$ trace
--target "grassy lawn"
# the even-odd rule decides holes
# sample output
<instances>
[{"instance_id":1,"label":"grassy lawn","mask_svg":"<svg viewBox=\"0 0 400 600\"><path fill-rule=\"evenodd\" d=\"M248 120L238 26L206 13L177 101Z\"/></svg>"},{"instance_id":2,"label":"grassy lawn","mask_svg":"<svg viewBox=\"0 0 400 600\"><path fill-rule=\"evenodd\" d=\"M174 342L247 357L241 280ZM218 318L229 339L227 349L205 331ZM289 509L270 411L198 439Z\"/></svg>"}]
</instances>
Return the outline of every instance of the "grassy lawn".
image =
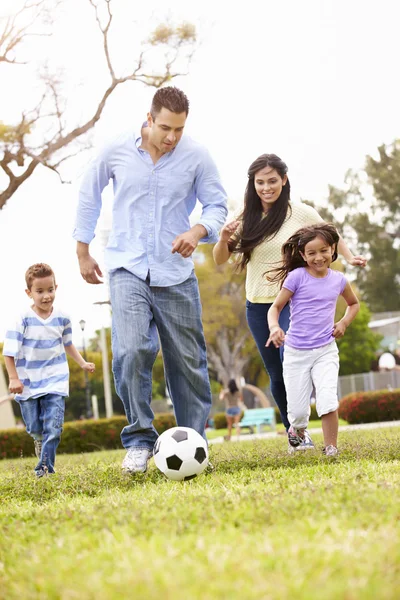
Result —
<instances>
[{"instance_id":1,"label":"grassy lawn","mask_svg":"<svg viewBox=\"0 0 400 600\"><path fill-rule=\"evenodd\" d=\"M225 428L223 429L207 429L207 438L211 440L219 437L227 435L227 429ZM309 422L308 430L311 430L315 428L321 428L321 420L315 420ZM284 424L278 423L276 427L276 432L285 432ZM241 435L245 436L249 434L250 430L246 427L241 433ZM271 431L271 427L266 426L262 428L262 433ZM339 419L339 425L347 425L348 423L342 419ZM234 427L232 434L236 437L236 430Z\"/></svg>"},{"instance_id":2,"label":"grassy lawn","mask_svg":"<svg viewBox=\"0 0 400 600\"><path fill-rule=\"evenodd\" d=\"M6 600L77 600L159 599L164 600L224 600L228 598L263 600L389 600L398 598L400 586L400 429L346 432L339 435L341 455L337 460L324 457L319 450L288 456L285 437L213 446L210 453L215 470L185 484L166 481L152 463L148 474L133 477L122 475L120 467L124 452L119 451L57 457L57 475L36 481L32 473L34 459L0 461L0 597ZM314 440L320 449L323 437L315 433Z\"/></svg>"}]
</instances>

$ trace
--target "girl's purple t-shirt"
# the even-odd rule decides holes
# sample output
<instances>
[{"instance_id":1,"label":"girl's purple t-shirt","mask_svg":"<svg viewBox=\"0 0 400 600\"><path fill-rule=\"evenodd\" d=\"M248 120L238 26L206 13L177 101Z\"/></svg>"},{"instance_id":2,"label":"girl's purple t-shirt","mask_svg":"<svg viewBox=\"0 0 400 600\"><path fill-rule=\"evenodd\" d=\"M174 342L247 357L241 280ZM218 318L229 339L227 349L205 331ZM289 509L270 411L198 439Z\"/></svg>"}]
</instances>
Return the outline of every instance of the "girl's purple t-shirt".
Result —
<instances>
[{"instance_id":1,"label":"girl's purple t-shirt","mask_svg":"<svg viewBox=\"0 0 400 600\"><path fill-rule=\"evenodd\" d=\"M335 311L338 296L344 291L347 281L342 273L329 269L326 277L317 278L309 274L305 267L300 267L290 272L284 282L282 287L294 293L290 301L290 326L285 339L285 345L299 349L312 349L321 347L328 344L334 340L333 333Z\"/></svg>"}]
</instances>

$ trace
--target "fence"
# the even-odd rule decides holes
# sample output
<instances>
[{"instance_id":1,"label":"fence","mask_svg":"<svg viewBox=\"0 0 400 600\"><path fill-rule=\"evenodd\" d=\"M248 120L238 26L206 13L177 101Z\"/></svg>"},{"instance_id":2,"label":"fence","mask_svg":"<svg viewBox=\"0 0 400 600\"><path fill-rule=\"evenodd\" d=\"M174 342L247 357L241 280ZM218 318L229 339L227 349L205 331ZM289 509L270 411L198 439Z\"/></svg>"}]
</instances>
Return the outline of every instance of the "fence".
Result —
<instances>
[{"instance_id":1,"label":"fence","mask_svg":"<svg viewBox=\"0 0 400 600\"><path fill-rule=\"evenodd\" d=\"M342 376L339 377L338 390L339 399L350 393L364 391L373 391L383 389L393 389L400 388L400 370L394 370L388 371L373 372Z\"/></svg>"}]
</instances>

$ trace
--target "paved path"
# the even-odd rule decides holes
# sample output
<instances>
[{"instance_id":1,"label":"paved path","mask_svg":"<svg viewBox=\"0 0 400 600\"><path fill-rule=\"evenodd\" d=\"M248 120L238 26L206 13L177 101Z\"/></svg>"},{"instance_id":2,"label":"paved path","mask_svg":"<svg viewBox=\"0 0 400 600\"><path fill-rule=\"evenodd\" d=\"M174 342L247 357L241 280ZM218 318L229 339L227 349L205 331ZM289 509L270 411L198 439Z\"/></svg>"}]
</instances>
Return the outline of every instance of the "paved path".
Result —
<instances>
[{"instance_id":1,"label":"paved path","mask_svg":"<svg viewBox=\"0 0 400 600\"><path fill-rule=\"evenodd\" d=\"M366 430L380 428L400 427L400 421L389 421L387 422L383 422L351 425L339 426L339 433L347 431L362 430ZM259 434L244 434L240 436L232 436L231 442L244 441L258 439L275 438L282 435L275 431L271 432L267 432ZM218 444L224 442L224 436L209 440L209 445ZM318 433L322 433L322 428L313 428L309 430L311 434Z\"/></svg>"}]
</instances>

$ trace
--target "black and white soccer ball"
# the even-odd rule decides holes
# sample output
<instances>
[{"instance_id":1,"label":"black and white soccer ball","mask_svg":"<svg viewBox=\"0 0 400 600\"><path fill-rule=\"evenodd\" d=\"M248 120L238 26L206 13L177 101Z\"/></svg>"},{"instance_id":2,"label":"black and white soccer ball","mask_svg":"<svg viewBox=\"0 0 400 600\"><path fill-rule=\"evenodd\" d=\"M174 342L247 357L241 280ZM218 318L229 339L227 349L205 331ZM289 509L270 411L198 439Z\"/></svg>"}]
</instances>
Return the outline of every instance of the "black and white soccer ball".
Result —
<instances>
[{"instance_id":1,"label":"black and white soccer ball","mask_svg":"<svg viewBox=\"0 0 400 600\"><path fill-rule=\"evenodd\" d=\"M202 473L208 465L208 450L206 440L198 433L194 429L186 427L175 427L167 430L159 436L154 447L154 461L159 470L168 478L177 481L188 480L192 479Z\"/></svg>"}]
</instances>

